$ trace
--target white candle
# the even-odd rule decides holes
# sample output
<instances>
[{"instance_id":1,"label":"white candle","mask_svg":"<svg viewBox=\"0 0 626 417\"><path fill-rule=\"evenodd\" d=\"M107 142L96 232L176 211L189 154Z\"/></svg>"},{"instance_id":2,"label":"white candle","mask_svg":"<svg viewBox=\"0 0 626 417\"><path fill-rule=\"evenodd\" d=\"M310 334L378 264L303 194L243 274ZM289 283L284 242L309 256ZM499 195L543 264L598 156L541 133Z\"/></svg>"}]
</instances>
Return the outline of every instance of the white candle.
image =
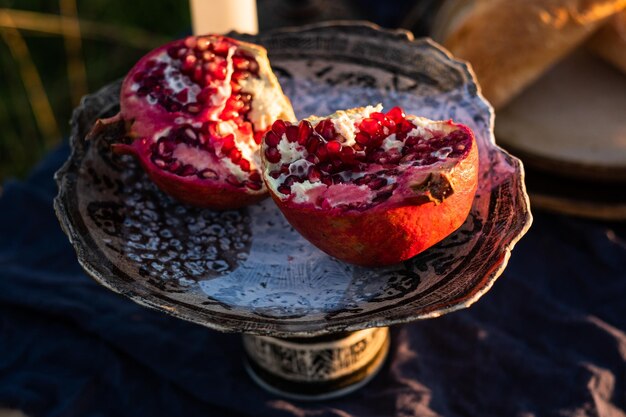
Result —
<instances>
[{"instance_id":1,"label":"white candle","mask_svg":"<svg viewBox=\"0 0 626 417\"><path fill-rule=\"evenodd\" d=\"M258 26L256 0L190 0L193 31L194 35L199 35L211 33L221 34L233 30L244 33L255 34L258 32Z\"/></svg>"}]
</instances>

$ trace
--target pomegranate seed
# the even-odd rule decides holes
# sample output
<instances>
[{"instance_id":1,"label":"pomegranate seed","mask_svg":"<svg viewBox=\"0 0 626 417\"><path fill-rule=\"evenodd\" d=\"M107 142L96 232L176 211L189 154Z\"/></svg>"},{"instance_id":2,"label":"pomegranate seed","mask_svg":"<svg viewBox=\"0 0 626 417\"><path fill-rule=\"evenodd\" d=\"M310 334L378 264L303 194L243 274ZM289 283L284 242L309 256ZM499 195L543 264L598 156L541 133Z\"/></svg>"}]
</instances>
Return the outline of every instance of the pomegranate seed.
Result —
<instances>
[{"instance_id":1,"label":"pomegranate seed","mask_svg":"<svg viewBox=\"0 0 626 417\"><path fill-rule=\"evenodd\" d=\"M247 72L238 71L234 71L232 75L232 79L238 81L244 80L248 78L249 77L249 73Z\"/></svg>"},{"instance_id":2,"label":"pomegranate seed","mask_svg":"<svg viewBox=\"0 0 626 417\"><path fill-rule=\"evenodd\" d=\"M228 175L226 179L226 182L234 186L239 187L243 186L243 185L236 176L232 175Z\"/></svg>"},{"instance_id":3,"label":"pomegranate seed","mask_svg":"<svg viewBox=\"0 0 626 417\"><path fill-rule=\"evenodd\" d=\"M383 186L387 185L387 181L385 178L377 177L372 180L367 184L369 188L373 190L377 190L383 187Z\"/></svg>"},{"instance_id":4,"label":"pomegranate seed","mask_svg":"<svg viewBox=\"0 0 626 417\"><path fill-rule=\"evenodd\" d=\"M405 148L409 148L413 147L418 144L420 140L424 139L422 138L417 136L413 136L408 138L405 140Z\"/></svg>"},{"instance_id":5,"label":"pomegranate seed","mask_svg":"<svg viewBox=\"0 0 626 417\"><path fill-rule=\"evenodd\" d=\"M377 120L372 118L366 118L362 120L362 121L359 127L361 131L366 132L370 137L375 138L379 136L382 132L382 127L381 123Z\"/></svg>"},{"instance_id":6,"label":"pomegranate seed","mask_svg":"<svg viewBox=\"0 0 626 417\"><path fill-rule=\"evenodd\" d=\"M209 51L204 51L201 56L201 59L205 61L213 61L215 58L215 54Z\"/></svg>"},{"instance_id":7,"label":"pomegranate seed","mask_svg":"<svg viewBox=\"0 0 626 417\"><path fill-rule=\"evenodd\" d=\"M244 103L240 100L241 96L241 95L237 94L230 97L228 99L225 106L225 109L234 110L239 111L242 107L243 109Z\"/></svg>"},{"instance_id":8,"label":"pomegranate seed","mask_svg":"<svg viewBox=\"0 0 626 417\"><path fill-rule=\"evenodd\" d=\"M268 161L272 163L278 163L281 159L281 155L279 151L275 148L274 147L270 147L265 150L265 155Z\"/></svg>"},{"instance_id":9,"label":"pomegranate seed","mask_svg":"<svg viewBox=\"0 0 626 417\"><path fill-rule=\"evenodd\" d=\"M201 132L205 134L209 135L212 137L217 137L218 135L216 129L216 122L206 122L202 124L201 128Z\"/></svg>"},{"instance_id":10,"label":"pomegranate seed","mask_svg":"<svg viewBox=\"0 0 626 417\"><path fill-rule=\"evenodd\" d=\"M261 176L259 172L257 171L253 171L249 176L250 181L256 182L260 182L261 180Z\"/></svg>"},{"instance_id":11,"label":"pomegranate seed","mask_svg":"<svg viewBox=\"0 0 626 417\"><path fill-rule=\"evenodd\" d=\"M231 110L225 110L220 114L220 118L223 120L234 120L238 118L239 117L239 113L237 111Z\"/></svg>"},{"instance_id":12,"label":"pomegranate seed","mask_svg":"<svg viewBox=\"0 0 626 417\"><path fill-rule=\"evenodd\" d=\"M247 181L245 184L247 188L257 191L261 189L262 187L262 183L259 182Z\"/></svg>"},{"instance_id":13,"label":"pomegranate seed","mask_svg":"<svg viewBox=\"0 0 626 417\"><path fill-rule=\"evenodd\" d=\"M171 112L177 112L184 108L187 111L192 114L194 114L195 107L191 105L188 104L183 107L178 103L169 97L167 97L167 102L165 103L165 107ZM191 106L190 110L187 110L186 106Z\"/></svg>"},{"instance_id":14,"label":"pomegranate seed","mask_svg":"<svg viewBox=\"0 0 626 417\"><path fill-rule=\"evenodd\" d=\"M399 162L401 163L405 163L410 162L417 159L418 158L418 154L414 153L409 153L402 157Z\"/></svg>"},{"instance_id":15,"label":"pomegranate seed","mask_svg":"<svg viewBox=\"0 0 626 417\"><path fill-rule=\"evenodd\" d=\"M340 157L343 162L349 164L354 162L355 160L355 151L351 147L347 146L341 149Z\"/></svg>"},{"instance_id":16,"label":"pomegranate seed","mask_svg":"<svg viewBox=\"0 0 626 417\"><path fill-rule=\"evenodd\" d=\"M353 181L356 185L364 185L369 183L372 179L371 175L365 175L365 176L357 178L357 179Z\"/></svg>"},{"instance_id":17,"label":"pomegranate seed","mask_svg":"<svg viewBox=\"0 0 626 417\"><path fill-rule=\"evenodd\" d=\"M181 167L181 163L178 160L174 160L168 167L170 171L176 171Z\"/></svg>"},{"instance_id":18,"label":"pomegranate seed","mask_svg":"<svg viewBox=\"0 0 626 417\"><path fill-rule=\"evenodd\" d=\"M306 158L307 161L313 164L315 164L319 163L319 158L314 154L308 154Z\"/></svg>"},{"instance_id":19,"label":"pomegranate seed","mask_svg":"<svg viewBox=\"0 0 626 417\"><path fill-rule=\"evenodd\" d=\"M432 156L427 156L421 163L421 165L431 165L439 161L440 160L436 157Z\"/></svg>"},{"instance_id":20,"label":"pomegranate seed","mask_svg":"<svg viewBox=\"0 0 626 417\"><path fill-rule=\"evenodd\" d=\"M235 149L230 150L229 154L229 158L235 163L239 162L242 156L240 151L238 149L234 148Z\"/></svg>"},{"instance_id":21,"label":"pomegranate seed","mask_svg":"<svg viewBox=\"0 0 626 417\"><path fill-rule=\"evenodd\" d=\"M282 120L276 120L273 124L271 130L279 137L281 137L285 132L287 127L286 123Z\"/></svg>"},{"instance_id":22,"label":"pomegranate seed","mask_svg":"<svg viewBox=\"0 0 626 417\"><path fill-rule=\"evenodd\" d=\"M133 81L136 82L141 82L144 78L146 74L144 71L140 71L136 73L135 73L133 77Z\"/></svg>"},{"instance_id":23,"label":"pomegranate seed","mask_svg":"<svg viewBox=\"0 0 626 417\"><path fill-rule=\"evenodd\" d=\"M328 173L332 172L333 166L332 162L323 162L318 164L318 168L322 171Z\"/></svg>"},{"instance_id":24,"label":"pomegranate seed","mask_svg":"<svg viewBox=\"0 0 626 417\"><path fill-rule=\"evenodd\" d=\"M200 103L206 103L210 98L212 96L216 93L216 89L215 89L211 87L206 87L201 90L201 91L196 97L196 101Z\"/></svg>"},{"instance_id":25,"label":"pomegranate seed","mask_svg":"<svg viewBox=\"0 0 626 417\"><path fill-rule=\"evenodd\" d=\"M197 83L199 83L203 80L204 76L204 72L201 66L196 66L193 71L192 79Z\"/></svg>"},{"instance_id":26,"label":"pomegranate seed","mask_svg":"<svg viewBox=\"0 0 626 417\"><path fill-rule=\"evenodd\" d=\"M277 191L283 194L287 195L291 194L291 188L288 186L282 185L277 188Z\"/></svg>"},{"instance_id":27,"label":"pomegranate seed","mask_svg":"<svg viewBox=\"0 0 626 417\"><path fill-rule=\"evenodd\" d=\"M192 36L188 36L184 41L184 45L188 48L189 48L193 49L196 45L197 42L195 37Z\"/></svg>"},{"instance_id":28,"label":"pomegranate seed","mask_svg":"<svg viewBox=\"0 0 626 417\"><path fill-rule=\"evenodd\" d=\"M219 176L216 171L215 171L211 169L207 168L198 173L199 176L206 179L217 179L220 177Z\"/></svg>"},{"instance_id":29,"label":"pomegranate seed","mask_svg":"<svg viewBox=\"0 0 626 417\"><path fill-rule=\"evenodd\" d=\"M280 138L275 132L275 130L271 130L266 134L265 138L265 142L268 146L272 147L276 147L279 143L280 142Z\"/></svg>"},{"instance_id":30,"label":"pomegranate seed","mask_svg":"<svg viewBox=\"0 0 626 417\"><path fill-rule=\"evenodd\" d=\"M292 143L297 141L298 137L298 126L292 125L293 126L288 126L285 133L288 141Z\"/></svg>"},{"instance_id":31,"label":"pomegranate seed","mask_svg":"<svg viewBox=\"0 0 626 417\"><path fill-rule=\"evenodd\" d=\"M150 93L150 89L148 87L142 86L137 90L137 94L139 97L143 97L149 94Z\"/></svg>"},{"instance_id":32,"label":"pomegranate seed","mask_svg":"<svg viewBox=\"0 0 626 417\"><path fill-rule=\"evenodd\" d=\"M328 152L329 155L337 155L341 151L342 145L337 141L331 141L326 144L326 148Z\"/></svg>"},{"instance_id":33,"label":"pomegranate seed","mask_svg":"<svg viewBox=\"0 0 626 417\"><path fill-rule=\"evenodd\" d=\"M180 48L179 46L172 46L167 49L167 53L170 57L171 58L175 58L178 56L178 52Z\"/></svg>"},{"instance_id":34,"label":"pomegranate seed","mask_svg":"<svg viewBox=\"0 0 626 417\"><path fill-rule=\"evenodd\" d=\"M231 81L231 88L234 94L235 93L240 92L242 88L238 83L234 82Z\"/></svg>"},{"instance_id":35,"label":"pomegranate seed","mask_svg":"<svg viewBox=\"0 0 626 417\"><path fill-rule=\"evenodd\" d=\"M174 150L176 146L176 144L170 140L169 141L166 137L162 137L158 139L157 144L158 150L161 155L171 154Z\"/></svg>"},{"instance_id":36,"label":"pomegranate seed","mask_svg":"<svg viewBox=\"0 0 626 417\"><path fill-rule=\"evenodd\" d=\"M226 67L221 65L214 68L212 69L210 73L211 76L216 79L222 81L226 79L226 75L227 71Z\"/></svg>"},{"instance_id":37,"label":"pomegranate seed","mask_svg":"<svg viewBox=\"0 0 626 417\"><path fill-rule=\"evenodd\" d=\"M246 59L238 56L234 56L233 59L233 66L236 70L245 71L249 68L249 61Z\"/></svg>"},{"instance_id":38,"label":"pomegranate seed","mask_svg":"<svg viewBox=\"0 0 626 417\"><path fill-rule=\"evenodd\" d=\"M297 141L300 145L304 146L308 143L308 139L313 131L313 128L309 121L304 120L298 125Z\"/></svg>"},{"instance_id":39,"label":"pomegranate seed","mask_svg":"<svg viewBox=\"0 0 626 417\"><path fill-rule=\"evenodd\" d=\"M185 73L186 74L193 70L195 67L197 59L194 55L189 55L184 58L184 59L181 66L181 72Z\"/></svg>"},{"instance_id":40,"label":"pomegranate seed","mask_svg":"<svg viewBox=\"0 0 626 417\"><path fill-rule=\"evenodd\" d=\"M245 159L241 159L239 162L239 164L240 168L244 171L249 172L251 167L249 161Z\"/></svg>"},{"instance_id":41,"label":"pomegranate seed","mask_svg":"<svg viewBox=\"0 0 626 417\"><path fill-rule=\"evenodd\" d=\"M196 114L200 113L201 109L202 108L198 105L194 103L190 103L188 104L187 104L183 107L185 111L191 114Z\"/></svg>"},{"instance_id":42,"label":"pomegranate seed","mask_svg":"<svg viewBox=\"0 0 626 417\"><path fill-rule=\"evenodd\" d=\"M208 38L198 38L196 44L195 49L199 51L205 51L209 48L210 42ZM193 48L193 46L186 45L190 48Z\"/></svg>"},{"instance_id":43,"label":"pomegranate seed","mask_svg":"<svg viewBox=\"0 0 626 417\"><path fill-rule=\"evenodd\" d=\"M225 40L221 40L213 44L213 49L214 53L218 55L225 56L228 54L228 50L230 49L230 44Z\"/></svg>"},{"instance_id":44,"label":"pomegranate seed","mask_svg":"<svg viewBox=\"0 0 626 417\"><path fill-rule=\"evenodd\" d=\"M335 174L337 175L333 175L332 180L333 178L333 184L340 184L345 183L345 181L343 177L339 174Z\"/></svg>"},{"instance_id":45,"label":"pomegranate seed","mask_svg":"<svg viewBox=\"0 0 626 417\"><path fill-rule=\"evenodd\" d=\"M322 183L328 186L333 185L333 182L331 177L329 176L322 176L320 179Z\"/></svg>"},{"instance_id":46,"label":"pomegranate seed","mask_svg":"<svg viewBox=\"0 0 626 417\"><path fill-rule=\"evenodd\" d=\"M316 132L317 132L323 137L327 140L331 140L334 139L336 132L333 124L330 119L324 119L318 123L315 128Z\"/></svg>"},{"instance_id":47,"label":"pomegranate seed","mask_svg":"<svg viewBox=\"0 0 626 417\"><path fill-rule=\"evenodd\" d=\"M306 148L309 153L314 154L323 143L322 139L318 136L317 135L313 135L309 140L307 143Z\"/></svg>"},{"instance_id":48,"label":"pomegranate seed","mask_svg":"<svg viewBox=\"0 0 626 417\"><path fill-rule=\"evenodd\" d=\"M186 88L177 93L175 97L179 102L186 102L188 99L188 89Z\"/></svg>"},{"instance_id":49,"label":"pomegranate seed","mask_svg":"<svg viewBox=\"0 0 626 417\"><path fill-rule=\"evenodd\" d=\"M196 173L196 169L191 165L185 165L178 171L178 175L185 177L190 176Z\"/></svg>"},{"instance_id":50,"label":"pomegranate seed","mask_svg":"<svg viewBox=\"0 0 626 417\"><path fill-rule=\"evenodd\" d=\"M280 171L272 171L271 170L270 175L273 179L277 179L279 178L281 174Z\"/></svg>"},{"instance_id":51,"label":"pomegranate seed","mask_svg":"<svg viewBox=\"0 0 626 417\"><path fill-rule=\"evenodd\" d=\"M396 106L389 110L386 114L386 116L397 124L403 121L406 116L402 108Z\"/></svg>"},{"instance_id":52,"label":"pomegranate seed","mask_svg":"<svg viewBox=\"0 0 626 417\"><path fill-rule=\"evenodd\" d=\"M396 128L395 127L396 123L392 120L390 119L382 113L376 112L373 113L369 116L377 120L384 126L390 129Z\"/></svg>"},{"instance_id":53,"label":"pomegranate seed","mask_svg":"<svg viewBox=\"0 0 626 417\"><path fill-rule=\"evenodd\" d=\"M198 137L197 136L196 132L190 127L189 127L185 129L183 133L185 134L186 139L193 142L197 140Z\"/></svg>"},{"instance_id":54,"label":"pomegranate seed","mask_svg":"<svg viewBox=\"0 0 626 417\"><path fill-rule=\"evenodd\" d=\"M247 122L243 122L243 123L239 125L239 130L245 135L249 135L253 134L253 129L251 123Z\"/></svg>"},{"instance_id":55,"label":"pomegranate seed","mask_svg":"<svg viewBox=\"0 0 626 417\"><path fill-rule=\"evenodd\" d=\"M259 69L258 63L254 60L252 58L249 62L249 72L254 73L252 74L257 74Z\"/></svg>"},{"instance_id":56,"label":"pomegranate seed","mask_svg":"<svg viewBox=\"0 0 626 417\"><path fill-rule=\"evenodd\" d=\"M392 194L392 192L390 191L386 191L385 192L381 192L371 201L374 203L378 203L387 200Z\"/></svg>"},{"instance_id":57,"label":"pomegranate seed","mask_svg":"<svg viewBox=\"0 0 626 417\"><path fill-rule=\"evenodd\" d=\"M260 144L262 140L263 136L265 133L264 131L260 131L258 132L254 132L253 136L256 144Z\"/></svg>"},{"instance_id":58,"label":"pomegranate seed","mask_svg":"<svg viewBox=\"0 0 626 417\"><path fill-rule=\"evenodd\" d=\"M373 118L381 122L382 123L385 118L385 116L383 113L377 112L373 112L370 114L370 118Z\"/></svg>"},{"instance_id":59,"label":"pomegranate seed","mask_svg":"<svg viewBox=\"0 0 626 417\"><path fill-rule=\"evenodd\" d=\"M320 161L323 161L327 159L329 155L326 146L319 146L316 152L316 154Z\"/></svg>"},{"instance_id":60,"label":"pomegranate seed","mask_svg":"<svg viewBox=\"0 0 626 417\"><path fill-rule=\"evenodd\" d=\"M371 153L368 157L368 161L372 162L373 163L380 163L381 159L384 159L386 156L385 152L381 149L377 149L377 150Z\"/></svg>"},{"instance_id":61,"label":"pomegranate seed","mask_svg":"<svg viewBox=\"0 0 626 417\"><path fill-rule=\"evenodd\" d=\"M289 165L287 164L283 164L280 169L280 172L283 174L288 174L289 172Z\"/></svg>"},{"instance_id":62,"label":"pomegranate seed","mask_svg":"<svg viewBox=\"0 0 626 417\"><path fill-rule=\"evenodd\" d=\"M230 134L225 136L222 138L222 153L225 155L235 148L235 136L232 135L234 134Z\"/></svg>"},{"instance_id":63,"label":"pomegranate seed","mask_svg":"<svg viewBox=\"0 0 626 417\"><path fill-rule=\"evenodd\" d=\"M407 134L416 127L408 120L405 119L400 122L396 127L396 131L399 133Z\"/></svg>"},{"instance_id":64,"label":"pomegranate seed","mask_svg":"<svg viewBox=\"0 0 626 417\"><path fill-rule=\"evenodd\" d=\"M284 180L283 185L290 187L296 182L300 182L297 180L300 179L296 176L294 175L290 175Z\"/></svg>"},{"instance_id":65,"label":"pomegranate seed","mask_svg":"<svg viewBox=\"0 0 626 417\"><path fill-rule=\"evenodd\" d=\"M309 169L309 170L307 178L312 183L320 181L321 174L320 170L316 167L314 166Z\"/></svg>"}]
</instances>

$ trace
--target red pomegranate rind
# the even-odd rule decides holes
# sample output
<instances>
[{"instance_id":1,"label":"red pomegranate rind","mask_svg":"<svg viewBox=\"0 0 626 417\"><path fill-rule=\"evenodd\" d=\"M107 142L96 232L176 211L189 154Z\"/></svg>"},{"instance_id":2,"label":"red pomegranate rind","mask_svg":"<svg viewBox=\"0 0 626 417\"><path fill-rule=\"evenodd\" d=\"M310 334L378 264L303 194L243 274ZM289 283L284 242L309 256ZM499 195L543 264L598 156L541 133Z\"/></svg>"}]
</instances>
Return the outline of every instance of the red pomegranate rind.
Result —
<instances>
[{"instance_id":1,"label":"red pomegranate rind","mask_svg":"<svg viewBox=\"0 0 626 417\"><path fill-rule=\"evenodd\" d=\"M477 186L478 152L473 134L467 127L450 121L439 122L406 115L397 107L383 115L380 107L369 107L338 112L325 118L312 117L300 123L311 123L314 131L307 139L297 138L295 142L285 134L276 139L278 135L274 128L266 136L262 146L264 179L272 196L292 226L316 246L336 258L362 266L379 266L393 264L410 258L439 242L463 224L470 210ZM285 123L285 133L290 129L289 123Z\"/></svg>"},{"instance_id":2,"label":"red pomegranate rind","mask_svg":"<svg viewBox=\"0 0 626 417\"><path fill-rule=\"evenodd\" d=\"M137 157L150 177L163 191L188 204L217 209L239 208L265 197L266 189L261 178L258 145L262 136L276 119L295 120L293 111L269 65L265 49L259 46L216 35L207 35L175 41L154 50L139 60L124 80L120 96L120 116L126 123L128 136L134 140L129 144L117 144L112 147L117 153L131 153Z\"/></svg>"}]
</instances>

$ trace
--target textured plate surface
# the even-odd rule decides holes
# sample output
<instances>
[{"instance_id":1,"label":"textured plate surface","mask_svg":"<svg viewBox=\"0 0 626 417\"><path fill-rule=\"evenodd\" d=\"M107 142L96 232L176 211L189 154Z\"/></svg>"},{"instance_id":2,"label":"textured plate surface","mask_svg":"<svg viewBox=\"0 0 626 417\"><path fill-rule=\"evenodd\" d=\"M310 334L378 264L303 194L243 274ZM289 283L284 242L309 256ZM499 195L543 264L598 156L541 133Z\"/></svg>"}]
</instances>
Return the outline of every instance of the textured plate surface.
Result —
<instances>
[{"instance_id":1,"label":"textured plate surface","mask_svg":"<svg viewBox=\"0 0 626 417\"><path fill-rule=\"evenodd\" d=\"M218 330L282 336L306 336L385 325L436 316L470 305L486 292L503 270L514 245L530 225L531 219L521 163L495 145L492 132L493 117L490 106L478 95L473 77L465 64L450 58L448 54L428 40L412 40L409 33L384 31L367 24L340 24L299 28L243 38L260 43L268 49L272 64L299 118L312 114L325 115L338 109L381 103L387 108L400 104L408 112L436 119L453 119L471 126L477 137L480 156L480 186L470 215L461 228L439 244L405 263L381 269L368 269L345 264L325 255L294 232L270 200L238 211L216 212L183 206L158 191L130 157L112 157L108 145L122 133L120 125L110 127L88 142L84 138L96 119L118 112L119 82L85 98L73 116L72 155L56 177L60 189L54 206L85 270L100 283L145 305Z\"/></svg>"}]
</instances>

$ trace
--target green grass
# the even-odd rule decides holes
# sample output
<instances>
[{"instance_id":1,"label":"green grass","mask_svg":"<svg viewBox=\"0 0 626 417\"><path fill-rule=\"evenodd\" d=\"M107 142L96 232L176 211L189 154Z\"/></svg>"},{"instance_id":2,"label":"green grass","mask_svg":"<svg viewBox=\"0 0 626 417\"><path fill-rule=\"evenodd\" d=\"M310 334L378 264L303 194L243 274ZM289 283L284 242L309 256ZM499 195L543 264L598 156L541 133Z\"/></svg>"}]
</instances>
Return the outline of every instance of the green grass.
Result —
<instances>
[{"instance_id":1,"label":"green grass","mask_svg":"<svg viewBox=\"0 0 626 417\"><path fill-rule=\"evenodd\" d=\"M6 26L6 13L0 11L0 71L0 184L9 177L23 177L42 156L69 134L69 119L76 104L71 98L77 94L93 92L110 82L124 76L137 59L154 47L168 40L184 36L190 31L188 1L172 0L162 0L157 3L147 0L122 1L118 0L76 0L76 6L81 24L81 48L75 56L86 70L86 91L79 80L68 77L68 53L63 35L50 30L49 22L58 18L63 3L72 5L75 0L21 0L3 2L0 8L6 8L15 13L10 15L24 18L21 26L12 18L17 29ZM45 93L43 105L33 105L32 96L36 86L28 76L27 66L34 67ZM20 44L26 47L27 59L16 57L15 50ZM51 122L42 124L41 120L45 119L45 108L50 108L53 116ZM24 16L15 14L20 11L35 12Z\"/></svg>"}]
</instances>

